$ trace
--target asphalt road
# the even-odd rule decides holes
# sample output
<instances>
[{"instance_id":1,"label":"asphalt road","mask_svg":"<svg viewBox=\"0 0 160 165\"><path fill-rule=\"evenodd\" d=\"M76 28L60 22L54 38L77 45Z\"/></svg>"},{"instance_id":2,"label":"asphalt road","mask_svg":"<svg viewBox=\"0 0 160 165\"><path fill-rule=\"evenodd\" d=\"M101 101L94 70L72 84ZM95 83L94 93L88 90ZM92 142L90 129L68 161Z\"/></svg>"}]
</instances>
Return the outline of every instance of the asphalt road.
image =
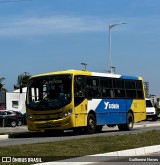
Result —
<instances>
[{"instance_id":1,"label":"asphalt road","mask_svg":"<svg viewBox=\"0 0 160 165\"><path fill-rule=\"evenodd\" d=\"M100 133L95 134L91 135L87 134L80 134L76 135L71 131L66 131L62 134L56 134L48 135L43 132L30 132L28 131L26 126L22 126L13 128L10 127L0 128L0 132L10 132L9 138L5 139L0 139L0 146L7 146L14 145L29 144L38 143L49 142L60 141L74 139L86 138L93 137L102 136L106 136L122 134L129 134L134 133L147 131L152 130L160 130L160 122L159 120L155 122L149 121L145 121L138 123L136 123L133 130L131 131L119 131L117 127L111 128L110 128L106 126L104 127L102 132ZM14 132L18 132L18 134L16 133Z\"/></svg>"}]
</instances>

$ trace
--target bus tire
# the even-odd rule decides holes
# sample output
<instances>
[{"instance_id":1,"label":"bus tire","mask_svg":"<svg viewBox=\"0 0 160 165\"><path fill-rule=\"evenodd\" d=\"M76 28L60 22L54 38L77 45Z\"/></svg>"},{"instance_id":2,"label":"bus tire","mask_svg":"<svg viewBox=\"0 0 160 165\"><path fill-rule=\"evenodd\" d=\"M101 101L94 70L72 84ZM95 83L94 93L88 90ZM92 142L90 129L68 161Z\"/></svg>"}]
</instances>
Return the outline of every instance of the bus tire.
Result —
<instances>
[{"instance_id":1,"label":"bus tire","mask_svg":"<svg viewBox=\"0 0 160 165\"><path fill-rule=\"evenodd\" d=\"M87 133L92 134L96 133L96 119L94 115L92 114L88 114L87 121Z\"/></svg>"},{"instance_id":2,"label":"bus tire","mask_svg":"<svg viewBox=\"0 0 160 165\"><path fill-rule=\"evenodd\" d=\"M118 127L120 131L129 131L133 129L134 122L134 118L132 113L129 112L127 115L127 120L126 124L119 124Z\"/></svg>"}]
</instances>

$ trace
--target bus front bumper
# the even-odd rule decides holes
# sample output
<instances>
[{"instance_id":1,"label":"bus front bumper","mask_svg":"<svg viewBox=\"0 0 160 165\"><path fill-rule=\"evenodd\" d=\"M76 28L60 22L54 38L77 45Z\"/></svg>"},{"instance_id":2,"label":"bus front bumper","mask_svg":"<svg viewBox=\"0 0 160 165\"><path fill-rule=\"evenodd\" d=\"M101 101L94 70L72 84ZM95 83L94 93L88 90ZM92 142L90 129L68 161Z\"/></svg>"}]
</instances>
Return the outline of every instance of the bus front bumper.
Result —
<instances>
[{"instance_id":1,"label":"bus front bumper","mask_svg":"<svg viewBox=\"0 0 160 165\"><path fill-rule=\"evenodd\" d=\"M27 122L28 130L33 131L49 130L51 129L54 130L63 130L68 129L73 127L73 122L72 124L71 120L72 122L71 117L70 115L69 117L67 117L63 119L56 120L42 121L33 121L27 120Z\"/></svg>"}]
</instances>

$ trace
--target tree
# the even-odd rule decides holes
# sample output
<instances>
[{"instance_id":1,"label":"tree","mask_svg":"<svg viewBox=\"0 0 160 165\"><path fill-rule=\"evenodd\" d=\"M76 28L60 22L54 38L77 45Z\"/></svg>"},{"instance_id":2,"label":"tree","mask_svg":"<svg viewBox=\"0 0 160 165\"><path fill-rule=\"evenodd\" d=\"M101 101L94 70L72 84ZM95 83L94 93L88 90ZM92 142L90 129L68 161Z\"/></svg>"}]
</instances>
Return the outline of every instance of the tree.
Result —
<instances>
[{"instance_id":1,"label":"tree","mask_svg":"<svg viewBox=\"0 0 160 165\"><path fill-rule=\"evenodd\" d=\"M25 72L22 74L18 75L17 82L16 86L15 84L14 86L14 90L19 89L20 89L21 86L22 88L27 86L28 81L31 76L29 73Z\"/></svg>"},{"instance_id":2,"label":"tree","mask_svg":"<svg viewBox=\"0 0 160 165\"><path fill-rule=\"evenodd\" d=\"M2 82L6 79L4 77L0 77L0 92L7 92L7 89L3 87L3 83Z\"/></svg>"}]
</instances>

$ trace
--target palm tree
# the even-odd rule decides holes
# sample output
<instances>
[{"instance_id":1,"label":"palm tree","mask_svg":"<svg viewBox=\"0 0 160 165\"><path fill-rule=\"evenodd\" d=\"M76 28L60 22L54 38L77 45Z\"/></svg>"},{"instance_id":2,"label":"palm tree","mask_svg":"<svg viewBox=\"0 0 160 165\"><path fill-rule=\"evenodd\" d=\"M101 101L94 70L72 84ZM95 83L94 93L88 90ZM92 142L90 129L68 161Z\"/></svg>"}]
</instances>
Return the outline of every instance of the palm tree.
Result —
<instances>
[{"instance_id":1,"label":"palm tree","mask_svg":"<svg viewBox=\"0 0 160 165\"><path fill-rule=\"evenodd\" d=\"M28 81L31 76L29 73L25 72L22 74L18 75L17 82L17 83L18 84L14 85L14 89L19 89L21 86L22 88L27 86Z\"/></svg>"},{"instance_id":2,"label":"palm tree","mask_svg":"<svg viewBox=\"0 0 160 165\"><path fill-rule=\"evenodd\" d=\"M7 89L3 87L3 83L2 82L6 79L4 77L0 77L0 92L7 92Z\"/></svg>"}]
</instances>

